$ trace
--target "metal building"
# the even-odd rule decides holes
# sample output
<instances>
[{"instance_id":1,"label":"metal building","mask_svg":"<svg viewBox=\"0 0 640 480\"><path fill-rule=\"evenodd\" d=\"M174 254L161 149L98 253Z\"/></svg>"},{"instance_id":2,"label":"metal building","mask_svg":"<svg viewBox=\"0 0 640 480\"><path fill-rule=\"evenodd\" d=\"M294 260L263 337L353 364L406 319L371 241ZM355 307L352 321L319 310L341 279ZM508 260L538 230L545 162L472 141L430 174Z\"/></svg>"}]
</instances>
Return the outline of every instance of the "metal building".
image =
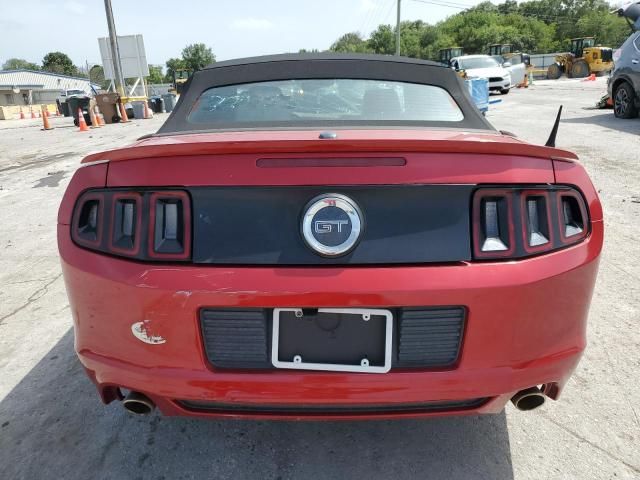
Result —
<instances>
[{"instance_id":1,"label":"metal building","mask_svg":"<svg viewBox=\"0 0 640 480\"><path fill-rule=\"evenodd\" d=\"M52 104L60 94L62 90L76 89L91 93L90 81L86 78L74 77L47 72L22 69L16 70L0 70L0 106L18 106L44 104ZM94 85L95 90L100 86Z\"/></svg>"}]
</instances>

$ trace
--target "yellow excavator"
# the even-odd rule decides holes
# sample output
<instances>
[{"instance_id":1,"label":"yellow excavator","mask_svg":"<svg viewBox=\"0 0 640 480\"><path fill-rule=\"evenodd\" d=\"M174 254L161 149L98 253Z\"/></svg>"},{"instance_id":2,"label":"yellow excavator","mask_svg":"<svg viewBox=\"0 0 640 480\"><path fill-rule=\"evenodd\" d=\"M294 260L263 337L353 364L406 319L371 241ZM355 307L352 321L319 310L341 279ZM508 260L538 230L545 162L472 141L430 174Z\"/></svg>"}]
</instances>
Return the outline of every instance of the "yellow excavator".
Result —
<instances>
[{"instance_id":1,"label":"yellow excavator","mask_svg":"<svg viewBox=\"0 0 640 480\"><path fill-rule=\"evenodd\" d=\"M595 46L595 37L584 37L571 39L571 48L569 52L563 53L556 56L555 62L547 68L547 79L558 79L564 73L570 78L582 78L587 77L591 74L602 75L612 70L613 66L613 50L607 47Z\"/></svg>"}]
</instances>

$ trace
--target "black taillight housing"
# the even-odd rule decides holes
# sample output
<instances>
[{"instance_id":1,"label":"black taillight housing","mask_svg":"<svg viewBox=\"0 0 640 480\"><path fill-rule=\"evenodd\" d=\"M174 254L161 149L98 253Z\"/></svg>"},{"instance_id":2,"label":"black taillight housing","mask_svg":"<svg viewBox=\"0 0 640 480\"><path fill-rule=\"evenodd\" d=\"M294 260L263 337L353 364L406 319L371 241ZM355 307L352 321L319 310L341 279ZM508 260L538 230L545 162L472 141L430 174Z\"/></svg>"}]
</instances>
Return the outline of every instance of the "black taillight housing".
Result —
<instances>
[{"instance_id":1,"label":"black taillight housing","mask_svg":"<svg viewBox=\"0 0 640 480\"><path fill-rule=\"evenodd\" d=\"M137 259L143 261L188 261L191 257L191 202L187 191L170 189L160 191L152 190L98 189L86 191L79 198L75 205L71 229L71 235L74 242L82 247L109 254Z\"/></svg>"},{"instance_id":2,"label":"black taillight housing","mask_svg":"<svg viewBox=\"0 0 640 480\"><path fill-rule=\"evenodd\" d=\"M589 229L588 209L580 192L570 187L559 186L505 187L492 186L477 189L473 195L472 210L473 255L476 260L521 258L557 250L580 242L587 236Z\"/></svg>"}]
</instances>

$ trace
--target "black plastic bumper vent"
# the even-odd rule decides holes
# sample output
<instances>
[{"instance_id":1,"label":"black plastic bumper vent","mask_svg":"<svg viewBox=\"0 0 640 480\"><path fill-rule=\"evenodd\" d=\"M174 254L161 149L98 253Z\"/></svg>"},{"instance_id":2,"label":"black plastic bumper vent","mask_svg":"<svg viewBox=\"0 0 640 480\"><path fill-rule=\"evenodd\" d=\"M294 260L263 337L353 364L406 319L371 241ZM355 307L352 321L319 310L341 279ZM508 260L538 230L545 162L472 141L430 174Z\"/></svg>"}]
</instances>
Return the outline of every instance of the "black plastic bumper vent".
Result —
<instances>
[{"instance_id":1,"label":"black plastic bumper vent","mask_svg":"<svg viewBox=\"0 0 640 480\"><path fill-rule=\"evenodd\" d=\"M456 362L458 358L463 334L465 311L463 307L445 308L403 308L399 316L398 355L396 366L401 367L443 367L450 366Z\"/></svg>"},{"instance_id":2,"label":"black plastic bumper vent","mask_svg":"<svg viewBox=\"0 0 640 480\"><path fill-rule=\"evenodd\" d=\"M200 317L205 350L210 363L215 367L224 368L268 368L272 366L269 360L268 352L267 323L266 311L261 309L233 310L201 310Z\"/></svg>"},{"instance_id":3,"label":"black plastic bumper vent","mask_svg":"<svg viewBox=\"0 0 640 480\"><path fill-rule=\"evenodd\" d=\"M462 307L411 307L393 309L395 346L392 368L444 368L453 366L458 360L461 347L466 310ZM271 347L270 343L272 310L268 309L202 309L200 315L201 326L204 346L207 357L213 367L236 369L274 368L270 360Z\"/></svg>"}]
</instances>

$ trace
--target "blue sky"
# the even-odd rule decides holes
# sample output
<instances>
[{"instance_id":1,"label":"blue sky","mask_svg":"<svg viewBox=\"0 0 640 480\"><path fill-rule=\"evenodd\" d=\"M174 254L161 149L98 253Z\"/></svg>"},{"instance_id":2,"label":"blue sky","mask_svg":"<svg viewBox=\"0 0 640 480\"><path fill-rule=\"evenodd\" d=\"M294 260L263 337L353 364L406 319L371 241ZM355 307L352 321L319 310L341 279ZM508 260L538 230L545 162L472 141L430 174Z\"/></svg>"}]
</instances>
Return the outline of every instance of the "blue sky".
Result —
<instances>
[{"instance_id":1,"label":"blue sky","mask_svg":"<svg viewBox=\"0 0 640 480\"><path fill-rule=\"evenodd\" d=\"M326 49L341 34L351 31L359 31L367 36L379 23L395 23L395 0L112 0L118 35L139 33L143 35L149 64L163 64L170 57L179 56L183 47L189 43L204 42L212 48L218 60L257 55L298 51L302 48ZM47 52L59 50L68 54L76 64L101 63L97 38L108 35L103 0L2 0L0 10L0 65L8 58L16 57L39 63ZM458 9L423 3L418 0L402 0L402 16L405 20L421 19L431 24L459 11ZM456 4L475 5L480 0L455 0Z\"/></svg>"}]
</instances>

